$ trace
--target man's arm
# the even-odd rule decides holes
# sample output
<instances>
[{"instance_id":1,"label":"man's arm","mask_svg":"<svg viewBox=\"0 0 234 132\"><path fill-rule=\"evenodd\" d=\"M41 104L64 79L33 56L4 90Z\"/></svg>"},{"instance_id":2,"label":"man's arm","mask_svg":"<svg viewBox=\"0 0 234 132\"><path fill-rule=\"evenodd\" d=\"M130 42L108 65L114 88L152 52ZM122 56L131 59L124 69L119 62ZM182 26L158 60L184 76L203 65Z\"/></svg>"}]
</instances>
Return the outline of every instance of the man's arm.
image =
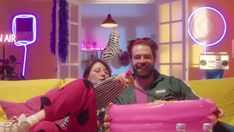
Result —
<instances>
[{"instance_id":1,"label":"man's arm","mask_svg":"<svg viewBox=\"0 0 234 132\"><path fill-rule=\"evenodd\" d=\"M193 100L201 98L200 97L194 93L194 92L190 86L182 80L179 80L179 86L181 89L181 93L183 97L183 100Z\"/></svg>"}]
</instances>

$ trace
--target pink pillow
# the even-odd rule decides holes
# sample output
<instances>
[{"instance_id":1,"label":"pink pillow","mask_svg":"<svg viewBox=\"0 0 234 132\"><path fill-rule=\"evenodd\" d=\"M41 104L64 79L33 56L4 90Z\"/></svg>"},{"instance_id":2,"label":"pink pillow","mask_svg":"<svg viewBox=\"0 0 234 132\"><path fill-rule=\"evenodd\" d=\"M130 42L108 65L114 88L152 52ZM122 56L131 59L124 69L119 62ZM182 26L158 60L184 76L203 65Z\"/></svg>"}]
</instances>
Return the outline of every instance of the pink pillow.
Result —
<instances>
[{"instance_id":1,"label":"pink pillow","mask_svg":"<svg viewBox=\"0 0 234 132\"><path fill-rule=\"evenodd\" d=\"M37 112L40 110L40 96L35 96L37 97L34 97L30 99L24 103L17 103L4 101L0 101L0 104L3 109L5 112L8 118L9 119L15 116L17 116L17 117L23 113L27 116L28 116Z\"/></svg>"},{"instance_id":2,"label":"pink pillow","mask_svg":"<svg viewBox=\"0 0 234 132\"><path fill-rule=\"evenodd\" d=\"M39 111L41 107L40 97L42 96L36 96L34 97L29 99L24 103L19 103L11 102L0 100L0 106L2 107L6 114L8 118L9 119L15 116L17 116L17 117L24 113L27 116L31 115ZM59 89L55 88L51 90L47 93L44 95L49 94L50 94L58 90Z\"/></svg>"}]
</instances>

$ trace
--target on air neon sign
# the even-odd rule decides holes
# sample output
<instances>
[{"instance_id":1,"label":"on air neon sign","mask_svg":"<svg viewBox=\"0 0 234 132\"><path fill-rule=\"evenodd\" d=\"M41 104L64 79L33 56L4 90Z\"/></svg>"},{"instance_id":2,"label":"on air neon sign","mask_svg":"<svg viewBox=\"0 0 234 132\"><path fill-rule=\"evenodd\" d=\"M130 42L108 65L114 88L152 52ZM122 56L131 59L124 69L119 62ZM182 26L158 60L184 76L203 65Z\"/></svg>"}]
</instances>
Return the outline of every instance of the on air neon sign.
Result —
<instances>
[{"instance_id":1,"label":"on air neon sign","mask_svg":"<svg viewBox=\"0 0 234 132\"><path fill-rule=\"evenodd\" d=\"M22 69L22 76L25 76L25 72L27 56L27 45L33 44L36 40L36 26L37 28L36 18L34 15L28 14L19 14L21 15L17 15L13 18L12 25L12 34L0 34L0 43L12 43L12 42L17 46L23 46L25 50L24 53L24 57Z\"/></svg>"}]
</instances>

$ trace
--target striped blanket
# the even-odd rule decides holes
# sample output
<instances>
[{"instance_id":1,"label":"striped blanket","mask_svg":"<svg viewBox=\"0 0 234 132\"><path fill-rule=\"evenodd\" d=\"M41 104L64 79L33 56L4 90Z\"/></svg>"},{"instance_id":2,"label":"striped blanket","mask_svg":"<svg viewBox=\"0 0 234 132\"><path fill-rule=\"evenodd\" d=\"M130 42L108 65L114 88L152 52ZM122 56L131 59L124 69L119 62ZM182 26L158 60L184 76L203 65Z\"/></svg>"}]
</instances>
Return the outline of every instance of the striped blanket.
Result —
<instances>
[{"instance_id":1,"label":"striped blanket","mask_svg":"<svg viewBox=\"0 0 234 132\"><path fill-rule=\"evenodd\" d=\"M122 88L121 84L117 81L119 80L115 80L116 76L112 76L114 77L111 77L95 85L94 87L96 95L96 101L97 109L99 109L105 107L112 101L122 92L124 88Z\"/></svg>"}]
</instances>

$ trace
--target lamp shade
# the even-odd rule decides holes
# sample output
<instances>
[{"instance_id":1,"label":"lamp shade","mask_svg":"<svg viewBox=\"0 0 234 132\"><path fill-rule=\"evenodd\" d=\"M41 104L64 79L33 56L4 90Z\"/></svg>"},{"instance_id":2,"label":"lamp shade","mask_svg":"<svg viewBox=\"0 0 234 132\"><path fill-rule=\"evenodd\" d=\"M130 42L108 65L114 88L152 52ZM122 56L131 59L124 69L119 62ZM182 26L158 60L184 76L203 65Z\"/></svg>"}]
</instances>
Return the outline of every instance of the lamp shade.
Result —
<instances>
[{"instance_id":1,"label":"lamp shade","mask_svg":"<svg viewBox=\"0 0 234 132\"><path fill-rule=\"evenodd\" d=\"M108 28L117 27L118 25L112 18L110 14L108 14L107 18L102 22L101 26L104 27Z\"/></svg>"}]
</instances>

